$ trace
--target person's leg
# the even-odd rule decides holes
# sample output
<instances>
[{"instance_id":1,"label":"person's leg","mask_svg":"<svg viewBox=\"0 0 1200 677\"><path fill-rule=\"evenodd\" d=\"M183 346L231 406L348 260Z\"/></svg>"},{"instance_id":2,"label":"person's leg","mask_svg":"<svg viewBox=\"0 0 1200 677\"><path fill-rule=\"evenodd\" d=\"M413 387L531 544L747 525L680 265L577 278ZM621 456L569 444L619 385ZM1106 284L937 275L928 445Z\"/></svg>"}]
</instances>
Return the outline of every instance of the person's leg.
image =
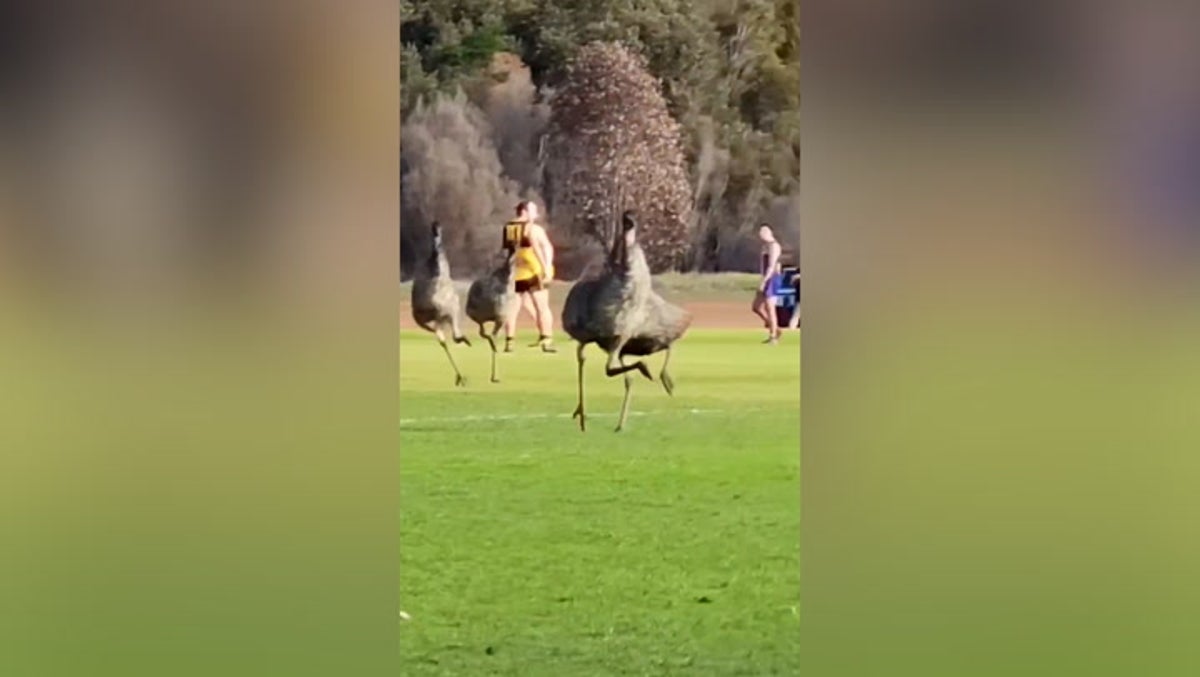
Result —
<instances>
[{"instance_id":1,"label":"person's leg","mask_svg":"<svg viewBox=\"0 0 1200 677\"><path fill-rule=\"evenodd\" d=\"M525 312L537 327L538 317L535 296L535 292L531 291L523 296L522 307Z\"/></svg>"},{"instance_id":2,"label":"person's leg","mask_svg":"<svg viewBox=\"0 0 1200 677\"><path fill-rule=\"evenodd\" d=\"M538 292L534 290L529 293L530 301L530 305L527 309L538 331L538 338L533 342L527 345L529 347L539 347L542 343L542 329L543 321L541 315L541 307L538 301L537 296Z\"/></svg>"},{"instance_id":3,"label":"person's leg","mask_svg":"<svg viewBox=\"0 0 1200 677\"><path fill-rule=\"evenodd\" d=\"M769 326L769 321L765 312L764 304L765 300L764 294L760 291L757 291L751 306L751 311L762 320L765 326Z\"/></svg>"},{"instance_id":4,"label":"person's leg","mask_svg":"<svg viewBox=\"0 0 1200 677\"><path fill-rule=\"evenodd\" d=\"M540 281L536 277L526 281L524 292L521 296L522 300L521 307L533 322L535 326L538 326L538 319L535 295L540 287Z\"/></svg>"},{"instance_id":5,"label":"person's leg","mask_svg":"<svg viewBox=\"0 0 1200 677\"><path fill-rule=\"evenodd\" d=\"M530 292L522 292L518 294L520 302L513 305L509 315L505 320L504 324L505 340L505 352L513 352L513 342L516 332L516 322L522 308L528 309L532 307L532 302Z\"/></svg>"},{"instance_id":6,"label":"person's leg","mask_svg":"<svg viewBox=\"0 0 1200 677\"><path fill-rule=\"evenodd\" d=\"M780 333L778 325L778 319L776 311L776 300L774 296L765 296L763 305L767 323L767 327L769 334L767 343L777 343Z\"/></svg>"},{"instance_id":7,"label":"person's leg","mask_svg":"<svg viewBox=\"0 0 1200 677\"><path fill-rule=\"evenodd\" d=\"M539 342L543 351L548 352L556 352L553 342L553 316L549 300L549 289L541 288L532 293L536 311L536 320L539 332Z\"/></svg>"}]
</instances>

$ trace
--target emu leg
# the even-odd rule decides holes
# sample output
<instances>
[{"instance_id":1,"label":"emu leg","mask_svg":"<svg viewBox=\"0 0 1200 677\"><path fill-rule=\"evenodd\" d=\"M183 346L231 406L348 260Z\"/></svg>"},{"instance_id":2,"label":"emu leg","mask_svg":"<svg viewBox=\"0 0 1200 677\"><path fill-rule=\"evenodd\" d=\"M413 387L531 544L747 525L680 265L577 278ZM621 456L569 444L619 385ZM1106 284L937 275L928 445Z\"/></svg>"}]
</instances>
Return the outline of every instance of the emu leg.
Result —
<instances>
[{"instance_id":1,"label":"emu leg","mask_svg":"<svg viewBox=\"0 0 1200 677\"><path fill-rule=\"evenodd\" d=\"M577 373L578 391L578 404L573 414L573 418L578 418L581 432L586 430L586 416L584 410L584 366L585 360L584 351L585 345L581 342L577 347L576 353L578 369Z\"/></svg>"},{"instance_id":2,"label":"emu leg","mask_svg":"<svg viewBox=\"0 0 1200 677\"><path fill-rule=\"evenodd\" d=\"M453 339L456 344L465 344L470 348L471 344L469 340L461 331L457 314L455 314L451 319L452 331Z\"/></svg>"},{"instance_id":3,"label":"emu leg","mask_svg":"<svg viewBox=\"0 0 1200 677\"><path fill-rule=\"evenodd\" d=\"M667 370L671 355L671 348L669 347L666 349L664 361L659 378L664 389L669 396L673 396L673 389L674 387L673 380Z\"/></svg>"},{"instance_id":4,"label":"emu leg","mask_svg":"<svg viewBox=\"0 0 1200 677\"><path fill-rule=\"evenodd\" d=\"M500 381L498 374L498 351L496 347L495 340L503 326L500 321L493 321L493 330L488 340L492 350L492 382L497 383Z\"/></svg>"},{"instance_id":5,"label":"emu leg","mask_svg":"<svg viewBox=\"0 0 1200 677\"><path fill-rule=\"evenodd\" d=\"M499 381L497 370L497 350L494 339L495 331L489 334L485 331L483 323L479 324L479 335L488 342L491 352L491 374L490 379L492 383L498 383Z\"/></svg>"},{"instance_id":6,"label":"emu leg","mask_svg":"<svg viewBox=\"0 0 1200 677\"><path fill-rule=\"evenodd\" d=\"M632 384L633 380L629 373L624 374L624 394L619 417L615 432L619 432L623 430L628 414L631 397Z\"/></svg>"},{"instance_id":7,"label":"emu leg","mask_svg":"<svg viewBox=\"0 0 1200 677\"><path fill-rule=\"evenodd\" d=\"M623 374L636 369L648 380L654 380L650 373L644 362L640 360L631 365L627 365L622 362L620 358L621 350L628 341L628 339L622 338L608 355L608 360L606 366L606 375L610 377Z\"/></svg>"},{"instance_id":8,"label":"emu leg","mask_svg":"<svg viewBox=\"0 0 1200 677\"><path fill-rule=\"evenodd\" d=\"M437 338L452 366L456 375L455 386L466 386L466 380L461 373L454 360L445 337L444 331L440 327L436 332Z\"/></svg>"}]
</instances>

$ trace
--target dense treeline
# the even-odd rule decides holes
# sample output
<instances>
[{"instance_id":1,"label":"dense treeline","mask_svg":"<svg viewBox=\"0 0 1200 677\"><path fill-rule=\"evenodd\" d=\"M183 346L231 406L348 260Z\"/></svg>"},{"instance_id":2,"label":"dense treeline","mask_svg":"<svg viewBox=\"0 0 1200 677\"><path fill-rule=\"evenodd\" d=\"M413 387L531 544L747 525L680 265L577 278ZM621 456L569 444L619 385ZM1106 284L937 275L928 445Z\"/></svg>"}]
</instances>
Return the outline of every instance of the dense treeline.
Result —
<instances>
[{"instance_id":1,"label":"dense treeline","mask_svg":"<svg viewBox=\"0 0 1200 677\"><path fill-rule=\"evenodd\" d=\"M752 269L755 244L750 237L758 221L771 220L793 253L799 241L799 45L798 0L432 0L402 3L402 101L403 245L419 245L433 218L464 226L451 242L452 263L475 266L495 248L495 226L521 196L546 199L555 240L584 259L594 229L559 218L567 211L549 195L546 167L555 165L548 153L571 144L550 144L555 93L572 89L568 79L577 56L591 43L616 43L637 57L647 70L678 130L690 202L683 237L682 253L663 258L663 267L697 270ZM568 252L564 273L572 274Z\"/></svg>"}]
</instances>

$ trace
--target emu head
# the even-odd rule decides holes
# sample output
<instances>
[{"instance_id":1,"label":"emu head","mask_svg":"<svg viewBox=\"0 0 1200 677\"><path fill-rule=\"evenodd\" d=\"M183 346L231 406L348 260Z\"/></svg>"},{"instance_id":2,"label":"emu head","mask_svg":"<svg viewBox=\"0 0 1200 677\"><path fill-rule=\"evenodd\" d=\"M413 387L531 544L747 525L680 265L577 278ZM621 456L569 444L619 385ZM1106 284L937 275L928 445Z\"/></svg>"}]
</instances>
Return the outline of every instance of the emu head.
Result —
<instances>
[{"instance_id":1,"label":"emu head","mask_svg":"<svg viewBox=\"0 0 1200 677\"><path fill-rule=\"evenodd\" d=\"M629 248L636 245L637 225L635 214L632 210L626 210L622 216L622 226L620 231L616 235L611 253L612 260L617 263L624 263Z\"/></svg>"},{"instance_id":2,"label":"emu head","mask_svg":"<svg viewBox=\"0 0 1200 677\"><path fill-rule=\"evenodd\" d=\"M443 268L446 267L442 233L442 229L439 222L434 221L431 227L432 237L432 247L428 255L427 264L430 275L436 276L441 275Z\"/></svg>"},{"instance_id":3,"label":"emu head","mask_svg":"<svg viewBox=\"0 0 1200 677\"><path fill-rule=\"evenodd\" d=\"M442 233L442 229L439 221L434 221L431 227L433 246L435 251L441 251L443 247Z\"/></svg>"},{"instance_id":4,"label":"emu head","mask_svg":"<svg viewBox=\"0 0 1200 677\"><path fill-rule=\"evenodd\" d=\"M635 240L637 225L635 214L632 210L626 210L622 216L622 232L626 242L631 245Z\"/></svg>"}]
</instances>

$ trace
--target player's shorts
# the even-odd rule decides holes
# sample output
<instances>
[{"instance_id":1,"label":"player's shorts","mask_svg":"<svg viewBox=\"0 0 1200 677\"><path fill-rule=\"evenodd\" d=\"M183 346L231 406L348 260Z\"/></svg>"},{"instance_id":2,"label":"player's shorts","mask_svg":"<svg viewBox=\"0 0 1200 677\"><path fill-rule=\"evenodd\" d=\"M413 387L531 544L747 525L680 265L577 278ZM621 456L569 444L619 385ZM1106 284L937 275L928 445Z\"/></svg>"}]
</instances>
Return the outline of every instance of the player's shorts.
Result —
<instances>
[{"instance_id":1,"label":"player's shorts","mask_svg":"<svg viewBox=\"0 0 1200 677\"><path fill-rule=\"evenodd\" d=\"M539 276L515 281L515 292L520 293L532 292L547 289L544 282Z\"/></svg>"},{"instance_id":2,"label":"player's shorts","mask_svg":"<svg viewBox=\"0 0 1200 677\"><path fill-rule=\"evenodd\" d=\"M769 278L761 294L765 297L777 297L781 295L786 286L785 276L781 273L776 273Z\"/></svg>"}]
</instances>

